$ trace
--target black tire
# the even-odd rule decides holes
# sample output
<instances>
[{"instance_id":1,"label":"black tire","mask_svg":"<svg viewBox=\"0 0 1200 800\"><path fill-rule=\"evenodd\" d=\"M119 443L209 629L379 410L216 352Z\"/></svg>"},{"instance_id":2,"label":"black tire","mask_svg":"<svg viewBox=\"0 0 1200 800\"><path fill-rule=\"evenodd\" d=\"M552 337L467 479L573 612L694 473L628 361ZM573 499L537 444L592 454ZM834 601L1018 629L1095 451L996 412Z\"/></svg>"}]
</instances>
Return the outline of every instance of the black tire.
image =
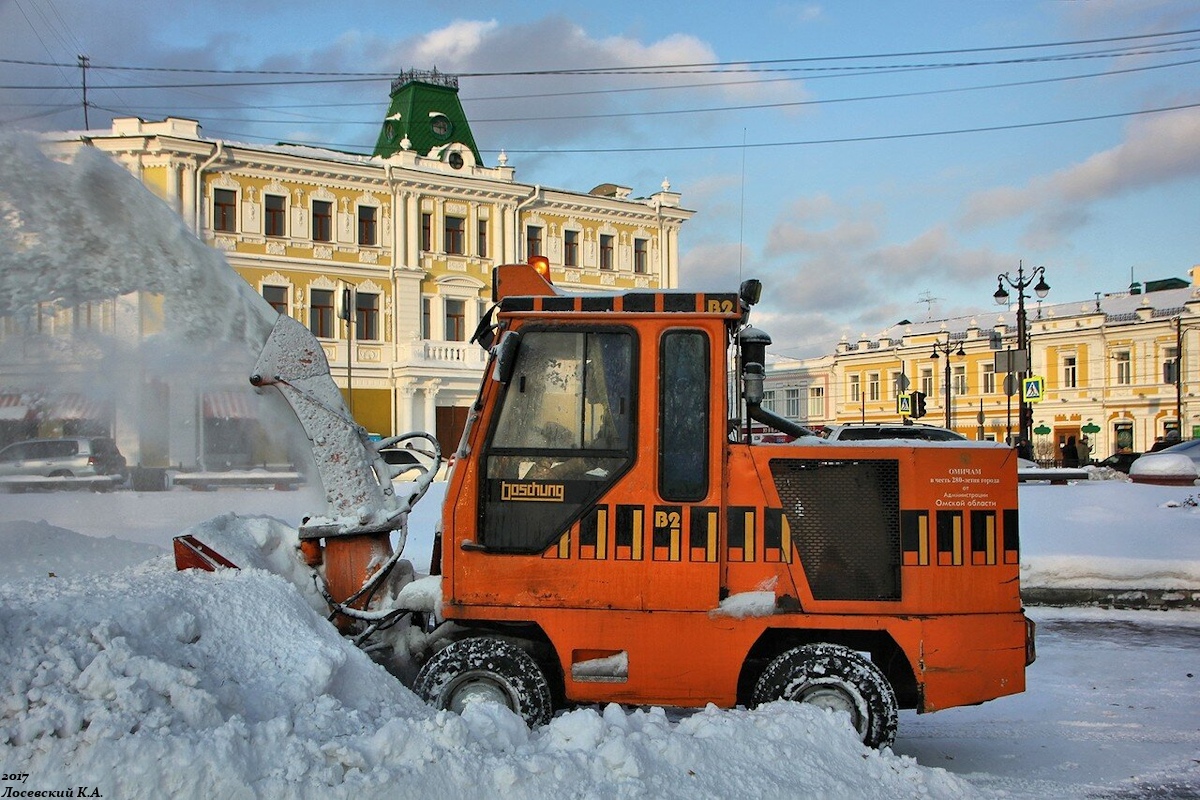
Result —
<instances>
[{"instance_id":1,"label":"black tire","mask_svg":"<svg viewBox=\"0 0 1200 800\"><path fill-rule=\"evenodd\" d=\"M549 685L543 671L527 652L511 642L493 637L474 637L454 642L436 653L421 669L413 685L414 692L426 702L437 708L461 712L466 703L476 700L490 700L502 703L521 717L532 727L548 723L553 712Z\"/></svg>"},{"instance_id":2,"label":"black tire","mask_svg":"<svg viewBox=\"0 0 1200 800\"><path fill-rule=\"evenodd\" d=\"M898 706L894 691L883 674L869 659L846 647L827 643L805 645L788 650L771 661L758 680L753 693L753 704L757 705L781 699L812 703L821 707L848 712L861 741L869 747L882 748L892 745L898 726Z\"/></svg>"}]
</instances>

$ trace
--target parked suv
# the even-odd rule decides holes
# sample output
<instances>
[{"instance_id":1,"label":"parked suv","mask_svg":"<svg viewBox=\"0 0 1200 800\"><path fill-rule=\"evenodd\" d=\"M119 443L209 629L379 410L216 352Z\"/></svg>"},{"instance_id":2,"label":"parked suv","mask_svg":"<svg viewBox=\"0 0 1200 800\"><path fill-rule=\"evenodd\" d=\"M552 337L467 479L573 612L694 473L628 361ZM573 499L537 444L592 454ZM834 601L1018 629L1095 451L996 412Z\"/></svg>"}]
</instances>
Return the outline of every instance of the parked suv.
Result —
<instances>
[{"instance_id":1,"label":"parked suv","mask_svg":"<svg viewBox=\"0 0 1200 800\"><path fill-rule=\"evenodd\" d=\"M898 423L890 424L866 423L850 423L828 426L820 434L823 438L833 441L858 441L903 439L927 441L965 441L967 437L952 430L939 427L920 424L907 425Z\"/></svg>"},{"instance_id":2,"label":"parked suv","mask_svg":"<svg viewBox=\"0 0 1200 800\"><path fill-rule=\"evenodd\" d=\"M0 451L0 476L74 477L117 476L122 482L127 476L126 461L112 439L103 437L68 437L64 438L27 440L11 444Z\"/></svg>"}]
</instances>

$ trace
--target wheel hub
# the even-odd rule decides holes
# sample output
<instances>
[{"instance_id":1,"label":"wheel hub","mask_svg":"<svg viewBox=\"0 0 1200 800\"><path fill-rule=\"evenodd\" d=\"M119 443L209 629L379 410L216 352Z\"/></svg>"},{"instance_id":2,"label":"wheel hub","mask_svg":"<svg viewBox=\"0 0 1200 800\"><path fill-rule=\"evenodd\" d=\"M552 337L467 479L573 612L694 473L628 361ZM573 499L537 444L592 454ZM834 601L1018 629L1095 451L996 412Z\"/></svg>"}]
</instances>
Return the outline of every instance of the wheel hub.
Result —
<instances>
[{"instance_id":1,"label":"wheel hub","mask_svg":"<svg viewBox=\"0 0 1200 800\"><path fill-rule=\"evenodd\" d=\"M848 714L852 725L861 738L865 733L862 722L863 718L855 698L842 687L831 685L819 685L805 690L798 699L804 703L810 704L822 709L837 712L844 712Z\"/></svg>"},{"instance_id":2,"label":"wheel hub","mask_svg":"<svg viewBox=\"0 0 1200 800\"><path fill-rule=\"evenodd\" d=\"M448 697L445 708L461 715L468 704L476 702L491 702L498 703L517 712L517 706L508 690L491 676L480 674L468 674L461 677L447 692Z\"/></svg>"}]
</instances>

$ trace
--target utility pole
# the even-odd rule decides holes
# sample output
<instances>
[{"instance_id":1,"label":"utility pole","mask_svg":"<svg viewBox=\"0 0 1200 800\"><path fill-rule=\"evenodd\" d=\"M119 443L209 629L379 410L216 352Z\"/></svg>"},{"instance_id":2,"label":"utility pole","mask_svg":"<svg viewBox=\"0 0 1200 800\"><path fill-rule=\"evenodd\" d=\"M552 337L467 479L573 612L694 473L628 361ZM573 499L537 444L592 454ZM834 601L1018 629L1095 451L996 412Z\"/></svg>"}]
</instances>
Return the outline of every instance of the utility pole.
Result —
<instances>
[{"instance_id":1,"label":"utility pole","mask_svg":"<svg viewBox=\"0 0 1200 800\"><path fill-rule=\"evenodd\" d=\"M951 354L961 358L965 356L965 349L960 341L956 351L948 333L946 344L941 344L935 340L930 358L937 361L943 354L945 358L943 385L944 384L945 427L953 430Z\"/></svg>"},{"instance_id":2,"label":"utility pole","mask_svg":"<svg viewBox=\"0 0 1200 800\"><path fill-rule=\"evenodd\" d=\"M1045 280L1045 266L1039 266L1031 270L1030 274L1026 277L1022 262L1020 260L1015 281L1007 272L997 275L998 287L993 296L996 302L1001 305L1007 305L1010 295L1004 287L1005 282L1018 291L1017 329L1017 350L1022 353L1022 362L1017 374L1019 397L1019 420L1020 442L1032 446L1031 415L1024 393L1024 379L1030 370L1031 362L1025 305L1026 289L1037 279L1037 283L1033 288L1038 298L1044 299L1051 288Z\"/></svg>"},{"instance_id":3,"label":"utility pole","mask_svg":"<svg viewBox=\"0 0 1200 800\"><path fill-rule=\"evenodd\" d=\"M356 324L355 303L355 291L348 285L343 285L341 316L346 321L347 361L347 409L353 417L354 407L352 389L352 368L354 341L354 329Z\"/></svg>"},{"instance_id":4,"label":"utility pole","mask_svg":"<svg viewBox=\"0 0 1200 800\"><path fill-rule=\"evenodd\" d=\"M1176 402L1176 418L1178 422L1181 441L1185 434L1182 410L1182 378L1183 352L1182 321L1180 315L1174 318L1176 329L1175 378Z\"/></svg>"},{"instance_id":5,"label":"utility pole","mask_svg":"<svg viewBox=\"0 0 1200 800\"><path fill-rule=\"evenodd\" d=\"M85 130L90 129L88 114L87 85L87 70L90 65L90 60L88 56L78 54L77 59L82 75L82 90L83 108L84 126Z\"/></svg>"}]
</instances>

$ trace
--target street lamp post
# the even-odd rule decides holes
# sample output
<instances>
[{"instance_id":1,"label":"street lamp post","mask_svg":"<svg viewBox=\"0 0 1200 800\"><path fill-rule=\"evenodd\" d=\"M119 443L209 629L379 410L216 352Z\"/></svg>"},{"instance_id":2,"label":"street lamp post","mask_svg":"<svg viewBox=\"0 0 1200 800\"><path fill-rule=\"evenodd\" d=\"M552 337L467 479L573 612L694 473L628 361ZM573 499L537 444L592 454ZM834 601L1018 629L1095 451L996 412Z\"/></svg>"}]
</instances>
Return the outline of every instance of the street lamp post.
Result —
<instances>
[{"instance_id":1,"label":"street lamp post","mask_svg":"<svg viewBox=\"0 0 1200 800\"><path fill-rule=\"evenodd\" d=\"M962 343L955 349L948 336L945 345L936 341L933 344L933 351L930 358L936 360L945 355L944 378L945 408L945 427L951 430L953 425L951 390L951 354L961 357L966 356Z\"/></svg>"},{"instance_id":2,"label":"street lamp post","mask_svg":"<svg viewBox=\"0 0 1200 800\"><path fill-rule=\"evenodd\" d=\"M1031 447L1031 422L1028 418L1028 405L1024 395L1024 380L1030 365L1030 358L1025 307L1025 289L1031 285L1036 277L1037 283L1032 287L1038 298L1045 298L1051 288L1045 280L1045 266L1039 266L1033 269L1027 277L1023 269L1023 263L1019 262L1016 281L1007 272L997 275L998 287L994 295L995 301L1001 305L1007 305L1009 301L1009 293L1004 287L1005 283L1018 291L1017 325L1018 329L1017 349L1022 354L1018 375L1017 387L1019 394L1019 443L1024 443Z\"/></svg>"}]
</instances>

